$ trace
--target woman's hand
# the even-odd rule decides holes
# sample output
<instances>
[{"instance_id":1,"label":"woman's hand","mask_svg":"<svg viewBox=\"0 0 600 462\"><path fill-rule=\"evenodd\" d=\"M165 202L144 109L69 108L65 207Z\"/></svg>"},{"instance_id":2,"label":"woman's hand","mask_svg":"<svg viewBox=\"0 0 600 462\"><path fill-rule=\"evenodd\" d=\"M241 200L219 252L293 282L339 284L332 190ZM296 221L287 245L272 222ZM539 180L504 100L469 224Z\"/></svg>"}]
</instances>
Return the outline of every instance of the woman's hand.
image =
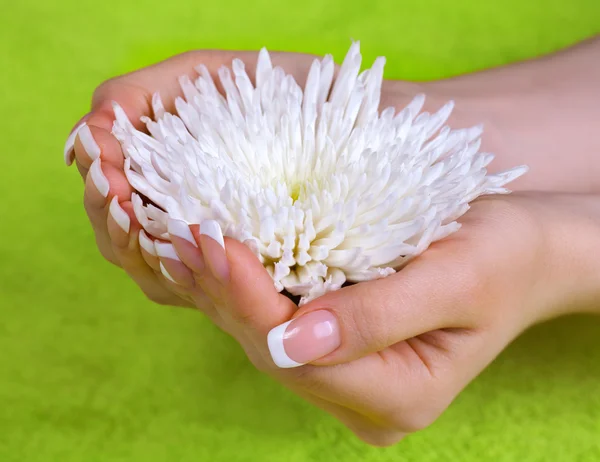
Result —
<instances>
[{"instance_id":1,"label":"woman's hand","mask_svg":"<svg viewBox=\"0 0 600 462\"><path fill-rule=\"evenodd\" d=\"M131 202L132 188L128 183L123 170L124 157L119 143L111 134L114 118L112 102L116 101L138 128L143 127L140 117L151 116L151 100L154 93L159 92L164 102L173 102L177 96L182 96L178 81L179 76L197 77L193 67L204 63L215 78L219 67L230 64L234 58L239 57L245 62L249 75L254 75L257 52L211 51L191 51L144 69L106 81L97 88L92 99L92 110L77 123L65 145L65 160L69 166L74 160L85 184L84 205L94 231L98 248L105 259L123 268L140 287L149 299L157 303L175 306L194 306L193 301L172 287L166 287L159 266L146 265L139 247L148 243L143 231L140 238L141 227L134 214ZM315 56L297 53L271 53L273 64L282 67L303 85L310 66ZM156 256L151 244L147 249L152 256ZM175 111L174 105L165 107L170 111Z\"/></svg>"},{"instance_id":2,"label":"woman's hand","mask_svg":"<svg viewBox=\"0 0 600 462\"><path fill-rule=\"evenodd\" d=\"M461 391L476 376L522 331L538 321L572 311L592 311L600 296L600 197L577 195L553 195L540 193L478 199L461 221L463 226L457 233L432 245L425 253L388 278L350 286L317 299L299 309L287 298L276 292L269 274L245 245L222 236L216 222L207 221L199 228L172 219L168 226L174 244L157 244L164 249L160 258L145 256L152 267L162 264L175 282L170 285L195 302L214 322L239 342L254 365L309 401L336 416L362 439L377 446L396 443L402 436L430 425Z\"/></svg>"},{"instance_id":3,"label":"woman's hand","mask_svg":"<svg viewBox=\"0 0 600 462\"><path fill-rule=\"evenodd\" d=\"M252 362L310 401L337 416L359 436L376 445L396 442L403 434L429 425L453 399L515 336L534 322L572 310L591 310L600 288L598 261L598 197L588 196L521 195L477 200L462 221L465 226L458 233L436 244L397 274L385 279L348 287L315 300L300 309L274 290L270 277L245 245L225 238L226 253L210 235L219 239L219 230L206 223L201 235L199 227L173 221L168 226L175 245L152 240L143 232L132 211L130 187L123 172L123 156L119 143L110 135L113 118L111 101L118 101L133 122L150 113L150 96L158 90L167 102L179 94L177 76L192 73L193 66L203 62L212 73L238 56L245 60L251 76L256 53L199 51L183 54L152 67L108 81L95 91L91 111L74 130L64 151L68 163L74 158L85 183L84 203L103 257L124 268L151 300L162 304L198 307L241 343ZM479 91L466 95L450 125L465 126L484 120L491 129L492 141L484 136L484 149L499 152L499 164L514 164L509 147L521 145L523 132L510 125L510 105L489 104ZM592 184L572 175L560 175L570 167L593 174L593 169L571 157L564 169L555 167L556 176L534 166L542 156L520 152L518 161L530 164L535 170L516 186L522 189L532 184L540 189L589 189ZM432 109L459 93L463 85L421 85L387 80L383 86L382 106L403 106L416 92L427 92ZM313 56L277 53L271 57L302 85ZM282 369L274 365L269 346L280 365L311 364L293 369ZM525 137L534 148L539 139L534 130ZM302 318L276 330L272 329L292 319ZM574 184L564 182L564 178L575 178Z\"/></svg>"},{"instance_id":4,"label":"woman's hand","mask_svg":"<svg viewBox=\"0 0 600 462\"><path fill-rule=\"evenodd\" d=\"M543 59L437 82L417 83L385 79L382 86L381 107L404 107L418 92L428 94L425 110L436 110L449 99L457 99L457 106L449 122L450 126L461 128L484 122L487 134L483 137L483 149L498 155L491 167L499 170L523 163L528 164L532 171L510 186L516 190L556 190L572 192L590 192L599 189L600 164L594 155L600 148L591 120L598 120L598 105L593 103L598 92L597 78L600 74L600 66L590 66L600 51L600 40L595 40L558 55L551 60ZM251 76L256 62L257 52L211 51L191 51L138 71L106 81L93 94L91 112L82 118L73 130L65 146L65 159L69 165L74 159L85 183L84 202L101 253L109 261L123 268L153 301L166 305L193 306L192 300L164 285L160 267L147 267L140 251L140 243L145 244L150 255L154 253L133 213L130 199L132 190L123 172L124 157L119 144L111 134L113 119L112 101L117 101L137 127L142 128L141 116L151 116L152 93L160 92L163 101L172 103L166 109L174 112L173 101L181 92L177 78L183 75L195 77L194 65L205 64L214 78L219 67L230 64L234 57L242 58ZM303 87L310 65L316 56L296 53L270 53L274 64L282 67ZM548 106L548 100L565 101L569 104ZM544 85L531 88L531 84L543 77ZM567 125L564 120L581 121Z\"/></svg>"}]
</instances>

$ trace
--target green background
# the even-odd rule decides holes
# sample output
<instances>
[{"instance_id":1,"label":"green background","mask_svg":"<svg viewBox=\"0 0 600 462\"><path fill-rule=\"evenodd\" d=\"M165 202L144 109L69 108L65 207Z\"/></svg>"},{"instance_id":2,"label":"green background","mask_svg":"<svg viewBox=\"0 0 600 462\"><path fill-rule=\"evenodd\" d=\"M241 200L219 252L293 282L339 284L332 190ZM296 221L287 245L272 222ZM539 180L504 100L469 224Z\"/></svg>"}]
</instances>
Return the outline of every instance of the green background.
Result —
<instances>
[{"instance_id":1,"label":"green background","mask_svg":"<svg viewBox=\"0 0 600 462\"><path fill-rule=\"evenodd\" d=\"M600 32L600 2L596 0L413 1L369 0L219 1L170 0L161 2L0 0L0 462L189 461L600 461L600 321L593 318L573 317L537 327L518 340L468 388L434 426L390 449L368 448L332 419L253 370L238 347L196 313L151 305L119 270L104 262L98 254L81 204L82 186L77 172L62 165L62 145L72 125L87 111L91 93L102 80L192 48L278 49L332 54L340 61L352 39L360 39L367 62L382 54L388 57L387 78L431 79L493 66L550 52Z\"/></svg>"}]
</instances>

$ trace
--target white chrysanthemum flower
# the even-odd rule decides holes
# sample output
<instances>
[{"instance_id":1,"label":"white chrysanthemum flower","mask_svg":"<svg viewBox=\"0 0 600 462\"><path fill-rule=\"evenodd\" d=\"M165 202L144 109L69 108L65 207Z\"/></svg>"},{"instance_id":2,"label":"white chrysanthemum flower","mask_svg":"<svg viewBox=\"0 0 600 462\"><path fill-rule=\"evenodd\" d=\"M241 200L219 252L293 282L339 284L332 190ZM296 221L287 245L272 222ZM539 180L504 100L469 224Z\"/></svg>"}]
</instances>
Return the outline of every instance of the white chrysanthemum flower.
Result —
<instances>
[{"instance_id":1,"label":"white chrysanthemum flower","mask_svg":"<svg viewBox=\"0 0 600 462\"><path fill-rule=\"evenodd\" d=\"M179 80L185 97L175 100L178 116L166 112L158 94L153 99L154 120L143 118L150 135L135 129L121 108L115 105L116 120L112 131L124 148L126 176L135 190L132 200L137 218L149 234L169 241L167 225L168 216L194 225L211 218L219 223L225 235L246 243L253 250L274 280L276 288L301 297L302 304L331 290L339 289L345 282L358 282L388 276L435 241L447 236L461 227L455 220L468 210L469 202L481 195L508 192L503 186L526 172L526 166L489 176L486 170L494 155L479 152L481 126L455 131L443 125L454 107L451 101L434 114L420 113L425 97L418 96L398 114L392 107L378 113L385 58L378 58L371 69L360 73L361 57L358 43L353 43L334 82L334 63L331 55L312 63L304 91L281 68L273 67L267 50L260 50L254 85L240 60L233 60L232 71L224 67L218 72L226 96L218 91L205 65L196 67L200 77L194 82L185 76Z\"/></svg>"}]
</instances>

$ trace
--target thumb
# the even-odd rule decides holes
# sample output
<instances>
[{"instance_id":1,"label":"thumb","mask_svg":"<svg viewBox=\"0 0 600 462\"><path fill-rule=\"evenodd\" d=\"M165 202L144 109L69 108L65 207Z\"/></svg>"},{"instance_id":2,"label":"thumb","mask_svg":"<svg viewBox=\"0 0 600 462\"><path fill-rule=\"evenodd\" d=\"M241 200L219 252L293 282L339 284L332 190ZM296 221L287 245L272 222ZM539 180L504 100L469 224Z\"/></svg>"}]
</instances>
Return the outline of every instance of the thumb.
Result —
<instances>
[{"instance_id":1,"label":"thumb","mask_svg":"<svg viewBox=\"0 0 600 462\"><path fill-rule=\"evenodd\" d=\"M295 367L308 363L315 365L330 365L346 363L382 350L404 340L435 330L445 328L468 328L470 319L465 304L470 303L471 288L478 283L476 274L450 258L439 259L438 253L431 249L432 253L415 260L399 272L384 279L360 283L325 295L305 305L295 313L292 319L274 328L269 334L269 346L274 362L280 367Z\"/></svg>"}]
</instances>

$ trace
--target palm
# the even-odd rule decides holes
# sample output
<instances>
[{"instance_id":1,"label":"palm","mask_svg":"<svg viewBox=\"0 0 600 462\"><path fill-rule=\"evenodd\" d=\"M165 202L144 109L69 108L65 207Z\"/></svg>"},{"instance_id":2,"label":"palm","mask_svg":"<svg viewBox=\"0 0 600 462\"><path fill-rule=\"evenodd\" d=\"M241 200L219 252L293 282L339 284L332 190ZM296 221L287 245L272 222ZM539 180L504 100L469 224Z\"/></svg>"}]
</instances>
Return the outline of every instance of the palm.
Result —
<instances>
[{"instance_id":1,"label":"palm","mask_svg":"<svg viewBox=\"0 0 600 462\"><path fill-rule=\"evenodd\" d=\"M526 196L514 196L510 198L486 198L478 200L462 220L464 227L455 234L435 244L401 271L385 280L386 284L397 284L397 290L393 296L399 299L396 311L405 313L407 319L416 315L414 310L403 310L411 298L411 285L405 285L405 279L423 275L425 286L435 285L439 288L431 293L442 294L447 298L438 302L448 310L461 310L465 320L428 330L396 343L380 351L334 366L307 365L295 370L274 368L265 344L244 340L248 338L245 326L233 328L233 335L238 339L257 368L272 375L304 398L334 415L366 440L377 443L396 440L399 432L411 432L427 426L436 419L455 397L519 332L518 326L528 325L531 319L516 319L508 316L510 306L518 302L532 285L537 249L519 243L541 242L528 209L536 200ZM242 249L230 246L227 254L231 261L244 261L244 267L254 275L255 290L264 298L254 297L249 307L244 294L236 294L230 303L244 303L244 306L218 308L223 311L242 310L247 314L256 306L289 306L289 301L282 295L276 294L269 276L259 263L249 264L249 256L241 256ZM348 287L324 296L351 309L352 299L360 292L378 292L379 280ZM512 298L506 297L505 284L510 284L515 290ZM520 269L517 275L514 268L514 255L520 255ZM479 312L477 323L467 321L468 313ZM498 298L505 308L491 309ZM512 275L504 282L498 275ZM490 307L489 313L481 313L486 307ZM498 260L497 254L506 256Z\"/></svg>"}]
</instances>

